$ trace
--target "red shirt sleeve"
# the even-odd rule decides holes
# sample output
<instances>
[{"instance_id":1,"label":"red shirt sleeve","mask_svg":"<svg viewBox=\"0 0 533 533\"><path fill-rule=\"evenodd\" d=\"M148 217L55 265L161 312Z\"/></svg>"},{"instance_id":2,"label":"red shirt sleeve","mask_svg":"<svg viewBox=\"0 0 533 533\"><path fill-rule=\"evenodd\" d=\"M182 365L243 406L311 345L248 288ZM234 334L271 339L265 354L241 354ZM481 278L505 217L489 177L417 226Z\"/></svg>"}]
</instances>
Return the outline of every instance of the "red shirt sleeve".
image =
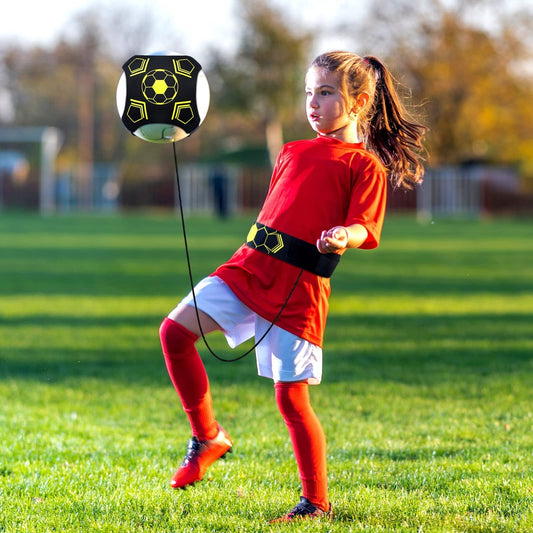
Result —
<instances>
[{"instance_id":1,"label":"red shirt sleeve","mask_svg":"<svg viewBox=\"0 0 533 533\"><path fill-rule=\"evenodd\" d=\"M361 224L368 230L368 238L359 248L370 249L376 248L379 244L384 220L387 195L387 174L382 164L373 157L360 158L356 157L352 165L355 182L352 187L350 205L345 222L346 226L353 224Z\"/></svg>"}]
</instances>

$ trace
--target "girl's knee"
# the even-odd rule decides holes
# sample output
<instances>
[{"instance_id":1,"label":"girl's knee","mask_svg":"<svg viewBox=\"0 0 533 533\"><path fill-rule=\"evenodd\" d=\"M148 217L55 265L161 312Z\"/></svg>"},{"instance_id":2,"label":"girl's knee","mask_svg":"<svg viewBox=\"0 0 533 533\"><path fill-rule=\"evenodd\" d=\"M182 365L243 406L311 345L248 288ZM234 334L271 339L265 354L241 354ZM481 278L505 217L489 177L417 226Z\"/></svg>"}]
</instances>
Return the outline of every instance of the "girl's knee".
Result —
<instances>
[{"instance_id":1,"label":"girl's knee","mask_svg":"<svg viewBox=\"0 0 533 533\"><path fill-rule=\"evenodd\" d=\"M298 417L301 413L310 410L311 408L307 382L298 381L300 382L277 382L275 385L275 392L276 402L280 411L284 417L290 417L294 416Z\"/></svg>"},{"instance_id":2,"label":"girl's knee","mask_svg":"<svg viewBox=\"0 0 533 533\"><path fill-rule=\"evenodd\" d=\"M166 353L171 353L175 354L188 351L188 348L194 344L198 338L195 334L177 322L167 317L162 322L159 329L159 335L163 351Z\"/></svg>"}]
</instances>

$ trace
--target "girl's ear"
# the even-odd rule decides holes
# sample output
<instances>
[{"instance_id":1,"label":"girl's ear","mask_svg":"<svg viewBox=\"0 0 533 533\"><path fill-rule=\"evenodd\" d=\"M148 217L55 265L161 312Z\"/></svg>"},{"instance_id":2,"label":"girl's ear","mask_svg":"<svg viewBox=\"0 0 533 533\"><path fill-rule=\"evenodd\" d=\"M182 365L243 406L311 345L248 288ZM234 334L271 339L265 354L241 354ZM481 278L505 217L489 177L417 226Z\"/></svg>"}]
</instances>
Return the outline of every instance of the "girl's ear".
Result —
<instances>
[{"instance_id":1,"label":"girl's ear","mask_svg":"<svg viewBox=\"0 0 533 533\"><path fill-rule=\"evenodd\" d=\"M355 104L352 110L356 114L360 112L362 108L364 108L368 102L370 97L368 93L362 92L357 95L357 96L355 100Z\"/></svg>"}]
</instances>

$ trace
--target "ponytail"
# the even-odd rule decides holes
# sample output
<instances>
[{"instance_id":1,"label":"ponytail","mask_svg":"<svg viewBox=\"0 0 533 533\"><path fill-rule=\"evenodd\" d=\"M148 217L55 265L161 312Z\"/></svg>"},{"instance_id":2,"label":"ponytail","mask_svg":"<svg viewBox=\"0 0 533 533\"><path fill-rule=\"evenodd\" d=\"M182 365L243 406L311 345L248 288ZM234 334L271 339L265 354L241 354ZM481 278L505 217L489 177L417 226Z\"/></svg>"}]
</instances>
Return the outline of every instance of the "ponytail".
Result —
<instances>
[{"instance_id":1,"label":"ponytail","mask_svg":"<svg viewBox=\"0 0 533 533\"><path fill-rule=\"evenodd\" d=\"M365 138L368 149L375 153L389 171L389 178L395 187L404 187L410 189L414 185L421 183L424 171L421 161L422 139L427 129L410 118L398 95L391 75L381 61L372 56L366 56L364 60L374 72L376 85L373 102L369 112Z\"/></svg>"}]
</instances>

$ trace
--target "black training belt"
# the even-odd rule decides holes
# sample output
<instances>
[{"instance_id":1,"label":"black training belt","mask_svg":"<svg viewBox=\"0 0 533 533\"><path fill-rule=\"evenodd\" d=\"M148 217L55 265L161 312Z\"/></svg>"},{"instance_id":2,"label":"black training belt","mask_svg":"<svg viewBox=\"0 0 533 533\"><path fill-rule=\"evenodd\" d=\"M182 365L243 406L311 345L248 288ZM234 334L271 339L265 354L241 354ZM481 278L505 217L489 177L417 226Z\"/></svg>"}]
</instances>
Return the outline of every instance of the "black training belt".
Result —
<instances>
[{"instance_id":1,"label":"black training belt","mask_svg":"<svg viewBox=\"0 0 533 533\"><path fill-rule=\"evenodd\" d=\"M285 233L276 230L256 221L252 226L246 239L246 245L268 255L275 257L285 262L297 267L302 268L319 276L329 278L332 274L340 260L341 255L334 253L323 254L319 252L315 245Z\"/></svg>"}]
</instances>

